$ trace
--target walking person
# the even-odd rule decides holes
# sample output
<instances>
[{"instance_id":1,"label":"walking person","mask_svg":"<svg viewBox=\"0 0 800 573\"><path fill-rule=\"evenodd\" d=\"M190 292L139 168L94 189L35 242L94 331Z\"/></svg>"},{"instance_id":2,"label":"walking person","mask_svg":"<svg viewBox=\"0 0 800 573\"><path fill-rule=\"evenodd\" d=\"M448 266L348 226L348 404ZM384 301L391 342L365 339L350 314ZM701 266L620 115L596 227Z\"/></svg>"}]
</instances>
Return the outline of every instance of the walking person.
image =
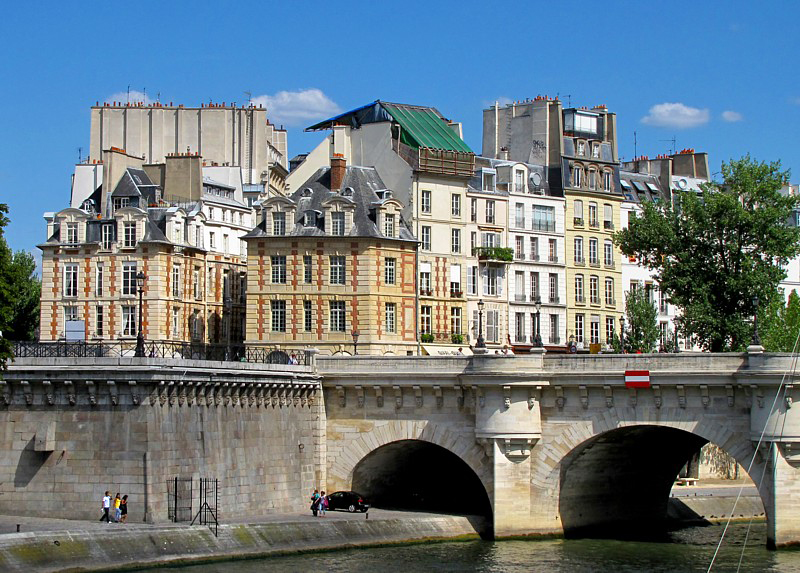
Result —
<instances>
[{"instance_id":1,"label":"walking person","mask_svg":"<svg viewBox=\"0 0 800 573\"><path fill-rule=\"evenodd\" d=\"M319 490L315 489L311 497L311 509L313 516L317 517L319 508L320 501L320 497Z\"/></svg>"},{"instance_id":2,"label":"walking person","mask_svg":"<svg viewBox=\"0 0 800 573\"><path fill-rule=\"evenodd\" d=\"M121 514L120 505L121 507L121 502L120 493L118 492L114 500L114 507L115 513L114 511L115 522L119 522L120 520Z\"/></svg>"},{"instance_id":3,"label":"walking person","mask_svg":"<svg viewBox=\"0 0 800 573\"><path fill-rule=\"evenodd\" d=\"M324 490L320 494L319 510L321 517L325 517L328 506L328 500Z\"/></svg>"},{"instance_id":4,"label":"walking person","mask_svg":"<svg viewBox=\"0 0 800 573\"><path fill-rule=\"evenodd\" d=\"M101 523L105 518L105 522L110 523L109 512L111 501L110 492L106 491L104 496L102 500L102 506L103 514L100 519Z\"/></svg>"},{"instance_id":5,"label":"walking person","mask_svg":"<svg viewBox=\"0 0 800 573\"><path fill-rule=\"evenodd\" d=\"M120 522L125 524L127 521L127 502L128 496L127 494L122 497L120 504L120 511L121 515Z\"/></svg>"}]
</instances>

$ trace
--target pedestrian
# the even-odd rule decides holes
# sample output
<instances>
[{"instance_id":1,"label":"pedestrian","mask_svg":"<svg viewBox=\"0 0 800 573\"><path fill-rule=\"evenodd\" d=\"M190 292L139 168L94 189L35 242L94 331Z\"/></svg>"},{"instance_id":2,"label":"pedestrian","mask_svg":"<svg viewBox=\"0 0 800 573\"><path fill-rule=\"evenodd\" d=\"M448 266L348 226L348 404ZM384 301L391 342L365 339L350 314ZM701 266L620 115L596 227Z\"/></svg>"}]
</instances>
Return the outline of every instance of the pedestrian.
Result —
<instances>
[{"instance_id":1,"label":"pedestrian","mask_svg":"<svg viewBox=\"0 0 800 573\"><path fill-rule=\"evenodd\" d=\"M120 493L118 492L115 497L113 502L114 506L114 514L115 522L119 522L121 515L120 508L121 502Z\"/></svg>"},{"instance_id":2,"label":"pedestrian","mask_svg":"<svg viewBox=\"0 0 800 573\"><path fill-rule=\"evenodd\" d=\"M457 353L459 355L464 355L463 348L461 347L459 347Z\"/></svg>"},{"instance_id":3,"label":"pedestrian","mask_svg":"<svg viewBox=\"0 0 800 573\"><path fill-rule=\"evenodd\" d=\"M127 494L122 497L120 504L121 523L127 523L127 502L128 496Z\"/></svg>"},{"instance_id":4,"label":"pedestrian","mask_svg":"<svg viewBox=\"0 0 800 573\"><path fill-rule=\"evenodd\" d=\"M295 354L293 352L290 357L289 364L292 365L298 365L298 360Z\"/></svg>"},{"instance_id":5,"label":"pedestrian","mask_svg":"<svg viewBox=\"0 0 800 573\"><path fill-rule=\"evenodd\" d=\"M318 515L320 501L320 497L319 490L315 489L311 497L311 509L313 516L317 517Z\"/></svg>"},{"instance_id":6,"label":"pedestrian","mask_svg":"<svg viewBox=\"0 0 800 573\"><path fill-rule=\"evenodd\" d=\"M323 490L320 495L319 509L321 517L325 517L328 506L328 500L324 490Z\"/></svg>"},{"instance_id":7,"label":"pedestrian","mask_svg":"<svg viewBox=\"0 0 800 573\"><path fill-rule=\"evenodd\" d=\"M106 491L104 496L102 499L102 506L103 514L100 519L101 523L105 519L106 523L110 523L109 512L111 501L110 492Z\"/></svg>"}]
</instances>

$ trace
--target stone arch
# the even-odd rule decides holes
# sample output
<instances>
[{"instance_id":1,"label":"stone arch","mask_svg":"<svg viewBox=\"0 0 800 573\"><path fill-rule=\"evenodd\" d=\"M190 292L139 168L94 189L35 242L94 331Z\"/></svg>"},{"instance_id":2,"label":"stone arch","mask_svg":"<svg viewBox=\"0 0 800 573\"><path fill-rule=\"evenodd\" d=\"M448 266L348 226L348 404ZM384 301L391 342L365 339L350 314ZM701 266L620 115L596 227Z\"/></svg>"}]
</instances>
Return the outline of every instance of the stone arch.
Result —
<instances>
[{"instance_id":1,"label":"stone arch","mask_svg":"<svg viewBox=\"0 0 800 573\"><path fill-rule=\"evenodd\" d=\"M351 486L355 469L359 462L372 452L385 445L406 440L419 440L440 446L458 457L477 475L484 487L489 499L493 500L492 462L486 456L483 448L476 443L473 432L459 432L445 425L423 420L393 420L384 422L377 422L371 432L356 432L353 438L345 439L337 445L338 455L329 456L327 472L327 487L333 489L347 489Z\"/></svg>"}]
</instances>

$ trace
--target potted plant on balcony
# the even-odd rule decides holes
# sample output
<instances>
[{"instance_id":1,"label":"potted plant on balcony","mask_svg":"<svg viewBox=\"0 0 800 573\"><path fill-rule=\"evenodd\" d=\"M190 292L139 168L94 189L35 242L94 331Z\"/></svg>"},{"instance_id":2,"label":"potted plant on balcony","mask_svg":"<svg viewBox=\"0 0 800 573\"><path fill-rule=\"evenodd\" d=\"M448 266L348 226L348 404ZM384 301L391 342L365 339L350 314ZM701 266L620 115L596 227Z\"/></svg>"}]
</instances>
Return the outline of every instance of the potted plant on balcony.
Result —
<instances>
[{"instance_id":1,"label":"potted plant on balcony","mask_svg":"<svg viewBox=\"0 0 800 573\"><path fill-rule=\"evenodd\" d=\"M423 343L433 343L434 341L434 335L430 333L422 333L420 337L420 341Z\"/></svg>"},{"instance_id":2,"label":"potted plant on balcony","mask_svg":"<svg viewBox=\"0 0 800 573\"><path fill-rule=\"evenodd\" d=\"M463 344L464 342L464 337L462 334L458 333L453 333L451 336L451 340L453 344Z\"/></svg>"}]
</instances>

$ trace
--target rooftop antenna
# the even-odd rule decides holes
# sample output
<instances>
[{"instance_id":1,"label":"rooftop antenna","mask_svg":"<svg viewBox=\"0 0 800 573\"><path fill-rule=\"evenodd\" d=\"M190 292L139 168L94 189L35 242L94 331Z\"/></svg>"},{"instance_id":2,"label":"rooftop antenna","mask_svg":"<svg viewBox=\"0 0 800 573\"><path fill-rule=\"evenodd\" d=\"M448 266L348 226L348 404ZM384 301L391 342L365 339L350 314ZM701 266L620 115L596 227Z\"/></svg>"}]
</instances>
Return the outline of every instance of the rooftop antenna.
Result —
<instances>
[{"instance_id":1,"label":"rooftop antenna","mask_svg":"<svg viewBox=\"0 0 800 573\"><path fill-rule=\"evenodd\" d=\"M247 96L249 104L252 104L252 93L249 91L244 91L243 93Z\"/></svg>"},{"instance_id":2,"label":"rooftop antenna","mask_svg":"<svg viewBox=\"0 0 800 573\"><path fill-rule=\"evenodd\" d=\"M571 94L565 94L565 96L567 99L567 108L571 108ZM560 99L560 93L557 92L557 99Z\"/></svg>"},{"instance_id":3,"label":"rooftop antenna","mask_svg":"<svg viewBox=\"0 0 800 573\"><path fill-rule=\"evenodd\" d=\"M673 135L674 136L670 139L663 139L659 141L666 142L671 142L672 146L670 150L670 155L674 155L676 148L676 137Z\"/></svg>"},{"instance_id":4,"label":"rooftop antenna","mask_svg":"<svg viewBox=\"0 0 800 573\"><path fill-rule=\"evenodd\" d=\"M157 102L160 103L160 92L157 92Z\"/></svg>"},{"instance_id":5,"label":"rooftop antenna","mask_svg":"<svg viewBox=\"0 0 800 573\"><path fill-rule=\"evenodd\" d=\"M638 155L637 154L637 132L634 130L633 134L634 138L634 161Z\"/></svg>"},{"instance_id":6,"label":"rooftop antenna","mask_svg":"<svg viewBox=\"0 0 800 573\"><path fill-rule=\"evenodd\" d=\"M129 105L130 101L130 83L127 88L127 102Z\"/></svg>"},{"instance_id":7,"label":"rooftop antenna","mask_svg":"<svg viewBox=\"0 0 800 573\"><path fill-rule=\"evenodd\" d=\"M143 94L142 103L145 104L147 100L146 92L146 88L147 87L143 88Z\"/></svg>"},{"instance_id":8,"label":"rooftop antenna","mask_svg":"<svg viewBox=\"0 0 800 573\"><path fill-rule=\"evenodd\" d=\"M79 146L78 149L78 163L80 164L82 161L82 147Z\"/></svg>"}]
</instances>

